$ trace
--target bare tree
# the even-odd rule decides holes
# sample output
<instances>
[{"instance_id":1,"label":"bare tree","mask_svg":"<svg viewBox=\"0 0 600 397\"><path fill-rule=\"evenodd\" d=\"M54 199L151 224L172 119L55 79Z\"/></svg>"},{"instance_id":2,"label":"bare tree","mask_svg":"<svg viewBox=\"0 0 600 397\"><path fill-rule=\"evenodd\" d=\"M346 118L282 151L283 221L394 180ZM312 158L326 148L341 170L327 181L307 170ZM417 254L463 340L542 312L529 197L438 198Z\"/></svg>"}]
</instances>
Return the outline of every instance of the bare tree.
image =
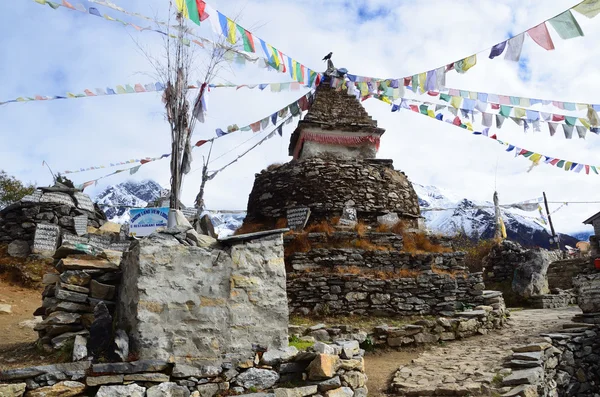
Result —
<instances>
[{"instance_id":1,"label":"bare tree","mask_svg":"<svg viewBox=\"0 0 600 397\"><path fill-rule=\"evenodd\" d=\"M190 35L191 29L187 26L188 22L180 13L176 13L177 24L170 27L164 41L164 53L162 58L155 58L146 51L142 51L153 67L158 77L165 87L163 96L166 112L166 118L170 125L172 147L170 169L171 173L170 194L170 208L176 210L180 208L180 196L184 175L190 172L192 159L192 146L191 139L197 121L204 122L204 103L203 99L209 85L219 74L227 64L228 59L236 52L236 43L232 44L227 42L224 37L215 42L204 41L205 57L197 56L194 50L199 47L190 44ZM203 199L205 184L209 178L207 168L212 150L213 139L210 139L211 147L207 158L203 159L202 183L195 204L200 214L204 207ZM203 77L197 94L191 103L188 99L192 82L191 76L196 70L196 62L201 60L205 58L199 74ZM168 225L172 226L172 220L170 216ZM172 14L171 6L168 14ZM176 34L170 30L176 30Z\"/></svg>"}]
</instances>

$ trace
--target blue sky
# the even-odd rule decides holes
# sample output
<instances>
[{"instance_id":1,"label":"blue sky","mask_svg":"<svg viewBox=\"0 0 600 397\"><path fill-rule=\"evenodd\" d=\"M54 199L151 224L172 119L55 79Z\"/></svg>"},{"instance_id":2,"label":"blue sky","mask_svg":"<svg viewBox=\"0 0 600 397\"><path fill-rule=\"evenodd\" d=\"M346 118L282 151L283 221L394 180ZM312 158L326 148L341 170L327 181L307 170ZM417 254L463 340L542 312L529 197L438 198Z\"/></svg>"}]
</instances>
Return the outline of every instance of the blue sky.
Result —
<instances>
[{"instance_id":1,"label":"blue sky","mask_svg":"<svg viewBox=\"0 0 600 397\"><path fill-rule=\"evenodd\" d=\"M521 32L569 7L578 1L493 0L441 0L404 2L346 0L287 2L274 0L252 1L220 1L209 3L227 15L240 15L242 24L264 40L316 70L323 70L322 56L333 50L335 65L358 75L400 77L435 68L487 48L505 38L509 32ZM137 31L103 19L60 8L55 10L28 0L0 3L1 48L0 69L0 101L20 96L54 95L128 83L150 83L153 71L139 47L156 56L161 55L161 35ZM22 179L47 185L52 180L41 161L46 160L55 171L98 165L126 159L160 155L169 149L169 133L158 93L0 105L0 168ZM378 157L389 158L416 183L435 185L471 199L490 200L496 185L502 202L508 203L536 197L546 191L551 200L600 201L600 177L568 173L543 164L528 172L530 162L506 153L495 143L410 112L390 113L388 105L370 99L363 105L386 131ZM464 75L448 73L447 86L469 90L579 102L599 103L600 82L593 61L600 56L600 16L591 20L575 15L587 36L567 41L562 40L550 29L557 50L546 52L526 37L522 61L516 64L480 55L477 66ZM244 208L256 173L272 163L288 161L287 144L295 123L284 128L284 137L269 140L207 184L207 206L234 209ZM265 90L213 90L208 97L208 120L194 131L198 139L214 137L214 130L232 124L244 125L267 116L298 97L302 92L271 93ZM496 131L501 139L548 155L600 165L598 153L600 137L589 134L585 140L550 137L547 131L525 134L514 124ZM288 76L249 65L224 71L218 79L240 84L290 81ZM581 230L580 222L600 209L600 205L570 206L554 215L559 231ZM241 144L252 136L241 133L222 138L214 148L216 156L226 154L212 165L216 169L232 160L256 140ZM126 10L164 19L168 14L167 0L114 0ZM133 179L152 178L167 187L169 178L167 160L143 166ZM185 178L183 202L191 205L201 179L198 170ZM104 180L88 192L94 194L107 185L126 180L130 175L122 174ZM72 175L78 184L107 173L108 169ZM199 168L204 150L197 150L193 170ZM209 37L214 33L205 25L198 32ZM115 11L96 5L100 11L119 16ZM202 70L202 54L198 58L198 79Z\"/></svg>"}]
</instances>

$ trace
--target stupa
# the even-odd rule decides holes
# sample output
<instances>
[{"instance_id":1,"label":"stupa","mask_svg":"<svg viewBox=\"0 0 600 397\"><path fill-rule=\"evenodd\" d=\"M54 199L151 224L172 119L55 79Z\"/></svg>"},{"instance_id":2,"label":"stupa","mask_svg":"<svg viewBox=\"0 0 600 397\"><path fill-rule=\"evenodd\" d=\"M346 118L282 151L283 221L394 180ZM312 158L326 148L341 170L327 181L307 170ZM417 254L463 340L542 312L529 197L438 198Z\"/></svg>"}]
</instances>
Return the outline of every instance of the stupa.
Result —
<instances>
[{"instance_id":1,"label":"stupa","mask_svg":"<svg viewBox=\"0 0 600 397\"><path fill-rule=\"evenodd\" d=\"M334 88L334 79L340 74L329 61L329 67L315 93L314 98L304 119L300 121L290 140L289 153L294 160L280 166L272 166L256 175L254 186L249 198L246 222L274 224L280 219L286 217L287 210L300 207L309 208L311 212L310 223L341 216L345 208L356 208L359 221L372 225L376 225L378 216L394 213L409 226L417 227L420 214L417 195L405 174L394 169L392 160L375 159L384 130L377 126L377 121L371 118L356 97L339 88Z\"/></svg>"}]
</instances>

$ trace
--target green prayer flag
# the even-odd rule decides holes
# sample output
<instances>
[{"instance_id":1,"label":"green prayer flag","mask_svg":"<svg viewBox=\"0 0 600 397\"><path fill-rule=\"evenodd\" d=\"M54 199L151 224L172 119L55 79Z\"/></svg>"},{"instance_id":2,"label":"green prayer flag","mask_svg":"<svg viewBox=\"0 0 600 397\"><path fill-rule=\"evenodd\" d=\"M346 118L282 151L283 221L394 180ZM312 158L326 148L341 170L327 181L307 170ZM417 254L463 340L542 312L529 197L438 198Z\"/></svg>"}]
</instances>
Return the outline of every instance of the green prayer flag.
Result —
<instances>
[{"instance_id":1,"label":"green prayer flag","mask_svg":"<svg viewBox=\"0 0 600 397\"><path fill-rule=\"evenodd\" d=\"M61 6L60 5L60 4L54 2L48 1L46 2L51 8L56 9Z\"/></svg>"},{"instance_id":2,"label":"green prayer flag","mask_svg":"<svg viewBox=\"0 0 600 397\"><path fill-rule=\"evenodd\" d=\"M598 174L598 172L595 166L591 166L591 168L594 172L594 173Z\"/></svg>"},{"instance_id":3,"label":"green prayer flag","mask_svg":"<svg viewBox=\"0 0 600 397\"><path fill-rule=\"evenodd\" d=\"M549 22L553 27L562 39L569 39L581 36L584 36L580 26L576 20L569 9L561 14L549 20Z\"/></svg>"},{"instance_id":4,"label":"green prayer flag","mask_svg":"<svg viewBox=\"0 0 600 397\"><path fill-rule=\"evenodd\" d=\"M555 165L559 168L563 168L564 164L565 164L565 160L561 160Z\"/></svg>"},{"instance_id":5,"label":"green prayer flag","mask_svg":"<svg viewBox=\"0 0 600 397\"><path fill-rule=\"evenodd\" d=\"M413 93L414 92L417 92L418 86L418 75L413 75L412 78L411 84Z\"/></svg>"},{"instance_id":6,"label":"green prayer flag","mask_svg":"<svg viewBox=\"0 0 600 397\"><path fill-rule=\"evenodd\" d=\"M200 19L199 12L197 6L196 0L185 0L186 5L188 12L188 16L190 20L199 25L200 25Z\"/></svg>"},{"instance_id":7,"label":"green prayer flag","mask_svg":"<svg viewBox=\"0 0 600 397\"><path fill-rule=\"evenodd\" d=\"M440 94L440 99L446 101L446 102L450 102L451 98L451 96L447 94L442 94L444 93Z\"/></svg>"},{"instance_id":8,"label":"green prayer flag","mask_svg":"<svg viewBox=\"0 0 600 397\"><path fill-rule=\"evenodd\" d=\"M465 98L469 98L469 91L459 90L460 96L461 97Z\"/></svg>"},{"instance_id":9,"label":"green prayer flag","mask_svg":"<svg viewBox=\"0 0 600 397\"><path fill-rule=\"evenodd\" d=\"M511 104L516 106L520 105L520 97L516 97L510 96L510 102Z\"/></svg>"},{"instance_id":10,"label":"green prayer flag","mask_svg":"<svg viewBox=\"0 0 600 397\"><path fill-rule=\"evenodd\" d=\"M423 104L419 106L420 112L421 114L428 115L428 106Z\"/></svg>"},{"instance_id":11,"label":"green prayer flag","mask_svg":"<svg viewBox=\"0 0 600 397\"><path fill-rule=\"evenodd\" d=\"M600 13L600 0L586 0L572 8L576 11L589 18L593 18Z\"/></svg>"},{"instance_id":12,"label":"green prayer flag","mask_svg":"<svg viewBox=\"0 0 600 397\"><path fill-rule=\"evenodd\" d=\"M317 75L317 73L311 70L309 72L309 77L308 86L311 87L312 87Z\"/></svg>"},{"instance_id":13,"label":"green prayer flag","mask_svg":"<svg viewBox=\"0 0 600 397\"><path fill-rule=\"evenodd\" d=\"M131 85L127 84L125 88L127 93L135 93L135 91L133 87Z\"/></svg>"},{"instance_id":14,"label":"green prayer flag","mask_svg":"<svg viewBox=\"0 0 600 397\"><path fill-rule=\"evenodd\" d=\"M255 52L253 41L251 41L251 37L250 33L245 30L242 26L236 24L237 29L243 41L244 49L244 51L249 52Z\"/></svg>"},{"instance_id":15,"label":"green prayer flag","mask_svg":"<svg viewBox=\"0 0 600 397\"><path fill-rule=\"evenodd\" d=\"M500 107L500 115L504 116L505 117L509 117L512 108L510 106L502 105Z\"/></svg>"},{"instance_id":16,"label":"green prayer flag","mask_svg":"<svg viewBox=\"0 0 600 397\"><path fill-rule=\"evenodd\" d=\"M533 155L535 153L531 151L527 151L522 155L525 157L529 157Z\"/></svg>"},{"instance_id":17,"label":"green prayer flag","mask_svg":"<svg viewBox=\"0 0 600 397\"><path fill-rule=\"evenodd\" d=\"M576 110L576 106L575 103L564 102L563 105L565 110L574 111Z\"/></svg>"},{"instance_id":18,"label":"green prayer flag","mask_svg":"<svg viewBox=\"0 0 600 397\"><path fill-rule=\"evenodd\" d=\"M575 117L565 116L565 121L567 125L571 126L575 126L577 118L578 117Z\"/></svg>"}]
</instances>

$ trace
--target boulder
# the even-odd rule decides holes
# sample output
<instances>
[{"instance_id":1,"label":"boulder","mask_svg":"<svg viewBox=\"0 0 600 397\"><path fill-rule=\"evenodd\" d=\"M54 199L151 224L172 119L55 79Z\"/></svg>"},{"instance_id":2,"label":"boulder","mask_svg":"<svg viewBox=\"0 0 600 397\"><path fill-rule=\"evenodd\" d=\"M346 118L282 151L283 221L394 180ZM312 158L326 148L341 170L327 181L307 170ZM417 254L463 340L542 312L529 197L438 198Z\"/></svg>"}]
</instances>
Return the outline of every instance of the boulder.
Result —
<instances>
[{"instance_id":1,"label":"boulder","mask_svg":"<svg viewBox=\"0 0 600 397\"><path fill-rule=\"evenodd\" d=\"M190 392L186 387L178 385L173 382L166 382L152 387L147 390L146 395L148 397L190 397Z\"/></svg>"},{"instance_id":2,"label":"boulder","mask_svg":"<svg viewBox=\"0 0 600 397\"><path fill-rule=\"evenodd\" d=\"M26 384L24 383L18 383L14 384L0 384L0 396L11 397L22 397L26 389Z\"/></svg>"},{"instance_id":3,"label":"boulder","mask_svg":"<svg viewBox=\"0 0 600 397\"><path fill-rule=\"evenodd\" d=\"M14 240L8 245L7 252L10 256L23 258L28 256L31 251L28 242L21 240Z\"/></svg>"},{"instance_id":4,"label":"boulder","mask_svg":"<svg viewBox=\"0 0 600 397\"><path fill-rule=\"evenodd\" d=\"M512 288L513 292L526 299L531 297L550 293L549 292L548 284L546 275L550 262L547 251L539 249L531 249L523 252L521 262L517 264L512 282Z\"/></svg>"},{"instance_id":5,"label":"boulder","mask_svg":"<svg viewBox=\"0 0 600 397\"><path fill-rule=\"evenodd\" d=\"M253 387L259 390L264 390L272 387L279 379L279 375L276 371L265 369L251 368L237 376L237 383L241 386L247 389Z\"/></svg>"},{"instance_id":6,"label":"boulder","mask_svg":"<svg viewBox=\"0 0 600 397\"><path fill-rule=\"evenodd\" d=\"M0 315L5 314L11 314L12 312L12 306L7 304L0 304Z\"/></svg>"},{"instance_id":7,"label":"boulder","mask_svg":"<svg viewBox=\"0 0 600 397\"><path fill-rule=\"evenodd\" d=\"M275 397L303 397L312 395L317 393L317 388L316 384L311 386L308 386L292 388L278 388L274 390Z\"/></svg>"},{"instance_id":8,"label":"boulder","mask_svg":"<svg viewBox=\"0 0 600 397\"><path fill-rule=\"evenodd\" d=\"M341 387L341 388L330 390L325 393L325 397L352 397L354 396L354 392L351 388L347 387Z\"/></svg>"},{"instance_id":9,"label":"boulder","mask_svg":"<svg viewBox=\"0 0 600 397\"><path fill-rule=\"evenodd\" d=\"M144 397L145 395L146 388L140 386L136 384L131 384L129 385L101 386L96 395L96 397L121 397L125 396L132 397Z\"/></svg>"},{"instance_id":10,"label":"boulder","mask_svg":"<svg viewBox=\"0 0 600 397\"><path fill-rule=\"evenodd\" d=\"M261 363L268 365L274 365L278 364L282 362L288 361L296 355L298 354L298 349L292 345L288 347L281 350L277 349L271 349L264 353L261 359Z\"/></svg>"},{"instance_id":11,"label":"boulder","mask_svg":"<svg viewBox=\"0 0 600 397\"><path fill-rule=\"evenodd\" d=\"M592 274L594 275L582 276L575 277L574 283L577 291L577 301L579 306L584 313L600 313L600 274Z\"/></svg>"},{"instance_id":12,"label":"boulder","mask_svg":"<svg viewBox=\"0 0 600 397\"><path fill-rule=\"evenodd\" d=\"M208 383L201 385L197 386L197 391L199 395L199 397L212 397L218 393L219 392L219 388L218 384L214 383Z\"/></svg>"},{"instance_id":13,"label":"boulder","mask_svg":"<svg viewBox=\"0 0 600 397\"><path fill-rule=\"evenodd\" d=\"M110 221L105 223L98 229L101 234L108 233L110 233L119 234L121 230L121 225Z\"/></svg>"},{"instance_id":14,"label":"boulder","mask_svg":"<svg viewBox=\"0 0 600 397\"><path fill-rule=\"evenodd\" d=\"M62 381L51 386L43 387L31 390L27 393L27 397L65 397L78 396L85 390L86 386L80 382L72 381Z\"/></svg>"},{"instance_id":15,"label":"boulder","mask_svg":"<svg viewBox=\"0 0 600 397\"><path fill-rule=\"evenodd\" d=\"M87 347L87 340L84 336L80 335L76 335L73 348L72 359L73 362L84 360L88 356Z\"/></svg>"}]
</instances>

